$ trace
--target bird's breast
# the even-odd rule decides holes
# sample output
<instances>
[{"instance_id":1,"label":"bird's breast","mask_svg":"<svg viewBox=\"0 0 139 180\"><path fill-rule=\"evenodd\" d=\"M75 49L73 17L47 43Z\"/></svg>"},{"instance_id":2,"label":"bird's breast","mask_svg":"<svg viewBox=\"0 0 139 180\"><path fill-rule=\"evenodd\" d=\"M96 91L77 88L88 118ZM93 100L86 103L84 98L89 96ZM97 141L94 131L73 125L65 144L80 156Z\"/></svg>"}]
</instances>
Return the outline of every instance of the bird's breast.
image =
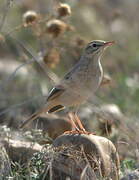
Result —
<instances>
[{"instance_id":1,"label":"bird's breast","mask_svg":"<svg viewBox=\"0 0 139 180\"><path fill-rule=\"evenodd\" d=\"M72 74L69 78L64 80L65 86L68 93L70 94L71 100L72 101L74 100L76 103L76 100L80 101L80 103L85 101L90 97L92 97L97 90L100 85L100 84L102 80L103 75L103 71L100 63L99 63L96 65L89 64L82 66L81 66L73 73Z\"/></svg>"},{"instance_id":2,"label":"bird's breast","mask_svg":"<svg viewBox=\"0 0 139 180\"><path fill-rule=\"evenodd\" d=\"M79 75L80 81L81 83L82 81L83 86L87 87L88 88L94 89L94 91L96 87L97 89L100 84L102 80L103 74L103 70L101 65L98 61L98 64L94 65L91 65L91 64L83 71L85 72Z\"/></svg>"}]
</instances>

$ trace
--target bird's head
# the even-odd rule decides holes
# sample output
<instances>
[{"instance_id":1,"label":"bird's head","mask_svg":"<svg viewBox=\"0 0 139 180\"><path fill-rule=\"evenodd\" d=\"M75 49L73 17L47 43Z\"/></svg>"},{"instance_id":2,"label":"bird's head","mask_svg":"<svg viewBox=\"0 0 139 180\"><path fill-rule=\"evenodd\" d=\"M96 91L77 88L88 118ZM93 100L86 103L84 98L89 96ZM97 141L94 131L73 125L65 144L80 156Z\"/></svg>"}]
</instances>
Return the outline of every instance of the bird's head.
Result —
<instances>
[{"instance_id":1,"label":"bird's head","mask_svg":"<svg viewBox=\"0 0 139 180\"><path fill-rule=\"evenodd\" d=\"M106 49L109 45L110 46L114 44L114 41L110 41L106 42L101 40L93 40L95 41L91 41L90 44L89 42L86 48L85 49L85 53L86 55L101 54L105 48Z\"/></svg>"}]
</instances>

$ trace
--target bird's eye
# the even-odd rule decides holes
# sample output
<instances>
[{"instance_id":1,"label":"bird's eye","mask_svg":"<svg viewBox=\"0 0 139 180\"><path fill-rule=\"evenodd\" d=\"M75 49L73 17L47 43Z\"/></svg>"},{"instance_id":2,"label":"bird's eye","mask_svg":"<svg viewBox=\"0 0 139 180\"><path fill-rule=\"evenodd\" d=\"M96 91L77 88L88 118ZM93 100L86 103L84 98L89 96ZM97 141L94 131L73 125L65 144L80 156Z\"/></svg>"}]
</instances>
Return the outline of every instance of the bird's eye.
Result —
<instances>
[{"instance_id":1,"label":"bird's eye","mask_svg":"<svg viewBox=\"0 0 139 180\"><path fill-rule=\"evenodd\" d=\"M93 43L93 47L96 47L98 45L94 44Z\"/></svg>"}]
</instances>

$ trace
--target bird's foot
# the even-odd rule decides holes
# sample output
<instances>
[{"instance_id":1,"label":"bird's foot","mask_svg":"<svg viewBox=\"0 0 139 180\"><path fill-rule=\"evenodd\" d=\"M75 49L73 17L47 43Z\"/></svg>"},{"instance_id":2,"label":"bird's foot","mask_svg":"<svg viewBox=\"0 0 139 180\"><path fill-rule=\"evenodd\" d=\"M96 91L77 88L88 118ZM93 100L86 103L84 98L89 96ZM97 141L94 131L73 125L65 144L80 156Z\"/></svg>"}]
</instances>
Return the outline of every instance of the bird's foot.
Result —
<instances>
[{"instance_id":1,"label":"bird's foot","mask_svg":"<svg viewBox=\"0 0 139 180\"><path fill-rule=\"evenodd\" d=\"M76 130L71 130L73 131L66 131L62 134L80 134L80 131Z\"/></svg>"},{"instance_id":2,"label":"bird's foot","mask_svg":"<svg viewBox=\"0 0 139 180\"><path fill-rule=\"evenodd\" d=\"M96 133L90 132L85 130L81 130L82 133L80 134L84 134L88 135L93 134L91 135L96 135Z\"/></svg>"},{"instance_id":3,"label":"bird's foot","mask_svg":"<svg viewBox=\"0 0 139 180\"><path fill-rule=\"evenodd\" d=\"M84 134L88 135L92 134L93 135L97 135L95 133L89 132L85 130L75 130L71 131L67 131L63 133L66 134Z\"/></svg>"},{"instance_id":4,"label":"bird's foot","mask_svg":"<svg viewBox=\"0 0 139 180\"><path fill-rule=\"evenodd\" d=\"M93 135L97 135L95 133L87 131L82 127L79 131L80 131L80 134L84 134L88 135L92 134Z\"/></svg>"}]
</instances>

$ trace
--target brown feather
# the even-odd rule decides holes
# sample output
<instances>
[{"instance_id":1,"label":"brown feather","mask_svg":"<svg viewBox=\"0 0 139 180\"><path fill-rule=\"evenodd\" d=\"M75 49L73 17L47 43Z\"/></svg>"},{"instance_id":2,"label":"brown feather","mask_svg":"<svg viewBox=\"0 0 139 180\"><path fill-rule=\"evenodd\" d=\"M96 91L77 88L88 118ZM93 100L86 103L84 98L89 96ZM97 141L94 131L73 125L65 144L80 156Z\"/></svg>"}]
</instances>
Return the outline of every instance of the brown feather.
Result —
<instances>
[{"instance_id":1,"label":"brown feather","mask_svg":"<svg viewBox=\"0 0 139 180\"><path fill-rule=\"evenodd\" d=\"M53 100L60 95L65 91L64 89L55 87L56 88L54 88L51 90L49 95L48 96L47 101Z\"/></svg>"},{"instance_id":2,"label":"brown feather","mask_svg":"<svg viewBox=\"0 0 139 180\"><path fill-rule=\"evenodd\" d=\"M55 106L48 111L48 113L53 113L59 111L60 111L65 108L65 107L61 105L56 105L58 106Z\"/></svg>"}]
</instances>

